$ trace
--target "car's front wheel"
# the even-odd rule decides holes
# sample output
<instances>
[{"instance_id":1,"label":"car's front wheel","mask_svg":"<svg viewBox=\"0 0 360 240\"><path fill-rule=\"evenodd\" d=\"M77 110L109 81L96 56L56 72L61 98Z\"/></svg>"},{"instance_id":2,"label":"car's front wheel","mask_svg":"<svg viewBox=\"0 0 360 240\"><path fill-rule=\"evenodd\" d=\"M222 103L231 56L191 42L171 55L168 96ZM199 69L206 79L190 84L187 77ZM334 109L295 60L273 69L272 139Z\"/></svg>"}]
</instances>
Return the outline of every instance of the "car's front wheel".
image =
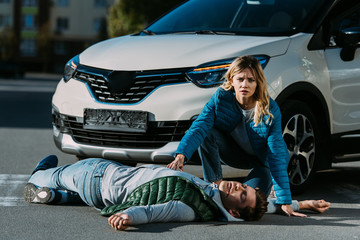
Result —
<instances>
[{"instance_id":1,"label":"car's front wheel","mask_svg":"<svg viewBox=\"0 0 360 240\"><path fill-rule=\"evenodd\" d=\"M317 126L316 119L307 104L303 102L295 100L288 100L281 106L282 116L283 137L287 145L289 153L289 159L288 172L291 189L294 194L302 192L305 190L309 183L315 170L315 162L320 149L319 138L319 130Z\"/></svg>"}]
</instances>

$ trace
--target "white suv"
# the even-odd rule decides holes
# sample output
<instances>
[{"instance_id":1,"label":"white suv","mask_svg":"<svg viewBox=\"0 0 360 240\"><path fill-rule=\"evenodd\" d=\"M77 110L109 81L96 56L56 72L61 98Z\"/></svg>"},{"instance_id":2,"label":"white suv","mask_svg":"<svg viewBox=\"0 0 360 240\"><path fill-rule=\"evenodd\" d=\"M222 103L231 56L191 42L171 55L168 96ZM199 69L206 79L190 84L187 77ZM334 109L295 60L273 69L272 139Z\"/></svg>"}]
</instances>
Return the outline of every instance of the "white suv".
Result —
<instances>
[{"instance_id":1,"label":"white suv","mask_svg":"<svg viewBox=\"0 0 360 240\"><path fill-rule=\"evenodd\" d=\"M296 191L306 186L314 170L330 167L332 161L353 160L360 149L360 54L358 50L360 37L360 3L351 1L307 0L296 1L282 0L189 0L164 16L140 33L107 40L91 46L66 64L64 76L59 83L53 98L53 129L56 145L64 152L76 155L80 158L99 157L121 161L130 164L139 162L166 163L170 162L181 138L223 80L223 75L232 59L242 55L255 55L260 60L267 78L269 92L281 107L283 119L284 137L290 153L289 174L292 188Z\"/></svg>"}]
</instances>

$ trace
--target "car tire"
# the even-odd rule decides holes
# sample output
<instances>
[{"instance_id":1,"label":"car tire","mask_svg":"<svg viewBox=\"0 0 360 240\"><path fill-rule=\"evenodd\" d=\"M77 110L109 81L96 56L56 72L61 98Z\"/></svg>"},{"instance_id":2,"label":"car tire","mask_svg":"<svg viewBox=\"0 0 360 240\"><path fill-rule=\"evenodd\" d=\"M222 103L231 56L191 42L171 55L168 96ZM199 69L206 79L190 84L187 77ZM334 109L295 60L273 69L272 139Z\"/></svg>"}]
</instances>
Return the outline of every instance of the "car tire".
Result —
<instances>
[{"instance_id":1,"label":"car tire","mask_svg":"<svg viewBox=\"0 0 360 240\"><path fill-rule=\"evenodd\" d=\"M288 100L281 106L282 118L283 137L287 145L289 153L289 159L288 172L291 190L293 194L298 194L304 192L310 183L315 171L315 163L319 158L320 148L321 148L319 140L320 136L320 131L317 125L316 119L310 108L306 103L296 100Z\"/></svg>"}]
</instances>

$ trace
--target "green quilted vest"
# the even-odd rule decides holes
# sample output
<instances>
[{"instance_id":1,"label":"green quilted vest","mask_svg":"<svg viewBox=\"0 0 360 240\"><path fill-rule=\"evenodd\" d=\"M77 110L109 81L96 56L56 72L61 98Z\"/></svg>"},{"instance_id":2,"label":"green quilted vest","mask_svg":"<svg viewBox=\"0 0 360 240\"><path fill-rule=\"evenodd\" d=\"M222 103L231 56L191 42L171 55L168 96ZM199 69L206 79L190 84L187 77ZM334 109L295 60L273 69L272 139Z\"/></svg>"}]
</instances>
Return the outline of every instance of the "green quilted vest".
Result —
<instances>
[{"instance_id":1,"label":"green quilted vest","mask_svg":"<svg viewBox=\"0 0 360 240\"><path fill-rule=\"evenodd\" d=\"M101 212L101 215L106 216L110 216L118 212L123 211L132 206L142 206L166 203L173 200L182 202L191 207L197 215L202 221L206 221L218 219L222 215L218 207L214 201L201 189L189 180L183 177L175 176L171 176L167 177L161 177L145 183L136 188L127 198L123 204L105 207Z\"/></svg>"}]
</instances>

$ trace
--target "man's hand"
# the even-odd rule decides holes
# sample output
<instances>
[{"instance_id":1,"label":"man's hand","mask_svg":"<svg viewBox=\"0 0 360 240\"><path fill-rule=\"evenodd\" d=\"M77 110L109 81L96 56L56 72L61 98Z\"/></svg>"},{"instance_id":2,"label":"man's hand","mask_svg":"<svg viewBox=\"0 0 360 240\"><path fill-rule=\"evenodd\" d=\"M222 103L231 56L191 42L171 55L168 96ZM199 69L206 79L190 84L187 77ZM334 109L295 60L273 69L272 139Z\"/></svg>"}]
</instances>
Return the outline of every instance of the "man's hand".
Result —
<instances>
[{"instance_id":1,"label":"man's hand","mask_svg":"<svg viewBox=\"0 0 360 240\"><path fill-rule=\"evenodd\" d=\"M171 163L167 165L167 168L171 168L170 169L183 171L184 170L184 166L185 156L182 154L178 154L175 159Z\"/></svg>"},{"instance_id":2,"label":"man's hand","mask_svg":"<svg viewBox=\"0 0 360 240\"><path fill-rule=\"evenodd\" d=\"M299 201L299 204L300 210L308 210L320 213L322 213L330 208L330 203L325 201L326 200L305 200L303 201Z\"/></svg>"},{"instance_id":3,"label":"man's hand","mask_svg":"<svg viewBox=\"0 0 360 240\"><path fill-rule=\"evenodd\" d=\"M119 230L124 230L129 227L128 226L132 224L132 220L128 214L122 213L116 213L108 218L108 222L114 229Z\"/></svg>"},{"instance_id":4,"label":"man's hand","mask_svg":"<svg viewBox=\"0 0 360 240\"><path fill-rule=\"evenodd\" d=\"M307 215L293 211L293 210L290 205L281 205L281 209L283 212L284 213L288 216L306 217L307 217Z\"/></svg>"}]
</instances>

